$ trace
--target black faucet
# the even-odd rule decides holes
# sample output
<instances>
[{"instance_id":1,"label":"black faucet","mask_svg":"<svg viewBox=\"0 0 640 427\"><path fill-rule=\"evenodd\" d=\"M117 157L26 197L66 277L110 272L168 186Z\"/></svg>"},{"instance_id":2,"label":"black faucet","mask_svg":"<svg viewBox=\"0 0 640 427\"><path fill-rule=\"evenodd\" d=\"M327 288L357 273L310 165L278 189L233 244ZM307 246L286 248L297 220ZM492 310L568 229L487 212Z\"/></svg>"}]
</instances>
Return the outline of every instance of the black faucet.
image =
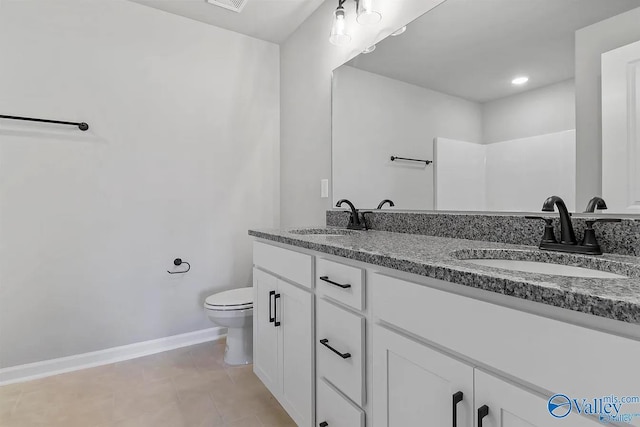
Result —
<instances>
[{"instance_id":1,"label":"black faucet","mask_svg":"<svg viewBox=\"0 0 640 427\"><path fill-rule=\"evenodd\" d=\"M571 220L570 215L563 200L557 196L551 196L545 200L542 209L543 212L554 212L554 206L557 206L560 217L561 235L560 244L567 245L576 245L577 243Z\"/></svg>"},{"instance_id":2,"label":"black faucet","mask_svg":"<svg viewBox=\"0 0 640 427\"><path fill-rule=\"evenodd\" d=\"M602 210L606 210L607 208L605 201L600 197L596 196L591 199L588 203L586 209L583 213L594 213L595 209Z\"/></svg>"},{"instance_id":3,"label":"black faucet","mask_svg":"<svg viewBox=\"0 0 640 427\"><path fill-rule=\"evenodd\" d=\"M364 217L361 223L358 210L355 207L349 200L345 199L341 199L336 203L336 207L341 207L342 204L345 203L349 206L351 210L349 222L347 226L348 229L359 230L367 230L366 224L364 220Z\"/></svg>"},{"instance_id":4,"label":"black faucet","mask_svg":"<svg viewBox=\"0 0 640 427\"><path fill-rule=\"evenodd\" d=\"M598 222L620 222L620 219L606 218L586 221L587 227L581 244L577 244L574 230L572 224L570 215L563 200L557 196L551 196L544 201L542 211L547 212L553 212L556 205L560 214L561 237L560 244L556 241L553 229L552 220L548 218L536 217L525 217L528 219L543 219L545 222L545 232L539 246L540 249L546 250L595 255L602 255L602 250L596 239L593 225ZM590 201L589 206L593 203L594 207L605 203L601 198L595 197Z\"/></svg>"},{"instance_id":5,"label":"black faucet","mask_svg":"<svg viewBox=\"0 0 640 427\"><path fill-rule=\"evenodd\" d=\"M379 204L377 208L378 210L382 209L382 207L386 204L384 203L388 203L390 207L394 207L395 205L393 201L389 199L383 199Z\"/></svg>"}]
</instances>

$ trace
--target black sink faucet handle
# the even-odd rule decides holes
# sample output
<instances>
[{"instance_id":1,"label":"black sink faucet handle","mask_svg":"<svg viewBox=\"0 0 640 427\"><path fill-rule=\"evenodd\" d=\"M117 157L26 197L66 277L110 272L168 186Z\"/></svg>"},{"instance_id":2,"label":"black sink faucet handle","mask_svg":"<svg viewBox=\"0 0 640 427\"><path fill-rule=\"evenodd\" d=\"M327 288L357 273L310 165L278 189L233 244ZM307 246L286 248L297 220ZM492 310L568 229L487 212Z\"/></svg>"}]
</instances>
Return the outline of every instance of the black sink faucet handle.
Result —
<instances>
[{"instance_id":1,"label":"black sink faucet handle","mask_svg":"<svg viewBox=\"0 0 640 427\"><path fill-rule=\"evenodd\" d=\"M545 226L544 233L542 238L541 243L557 243L554 230L553 223L553 218L546 218L539 216L525 216L526 219L541 220L545 221Z\"/></svg>"},{"instance_id":2,"label":"black sink faucet handle","mask_svg":"<svg viewBox=\"0 0 640 427\"><path fill-rule=\"evenodd\" d=\"M599 243L597 241L593 227L594 223L614 223L621 222L621 219L617 218L599 218L601 219L590 220L586 220L586 228L581 246L599 247Z\"/></svg>"},{"instance_id":3,"label":"black sink faucet handle","mask_svg":"<svg viewBox=\"0 0 640 427\"><path fill-rule=\"evenodd\" d=\"M594 213L596 209L601 210L606 210L607 206L605 202L601 197L597 196L591 199L588 203L586 209L583 213Z\"/></svg>"},{"instance_id":4,"label":"black sink faucet handle","mask_svg":"<svg viewBox=\"0 0 640 427\"><path fill-rule=\"evenodd\" d=\"M379 204L376 209L380 210L385 204L389 204L390 207L394 207L395 205L393 201L389 199L383 199Z\"/></svg>"}]
</instances>

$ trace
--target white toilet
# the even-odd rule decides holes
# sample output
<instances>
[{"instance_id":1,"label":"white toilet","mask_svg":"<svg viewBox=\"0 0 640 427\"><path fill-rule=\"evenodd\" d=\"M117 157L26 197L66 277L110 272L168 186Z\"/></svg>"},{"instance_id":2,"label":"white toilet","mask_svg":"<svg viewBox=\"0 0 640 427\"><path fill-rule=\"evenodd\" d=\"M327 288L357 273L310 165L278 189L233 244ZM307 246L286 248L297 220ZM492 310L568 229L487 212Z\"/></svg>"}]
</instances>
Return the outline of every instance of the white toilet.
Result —
<instances>
[{"instance_id":1,"label":"white toilet","mask_svg":"<svg viewBox=\"0 0 640 427\"><path fill-rule=\"evenodd\" d=\"M206 300L204 305L205 311L210 320L216 324L228 328L224 361L230 365L245 365L253 362L253 286L225 291L211 295Z\"/></svg>"}]
</instances>

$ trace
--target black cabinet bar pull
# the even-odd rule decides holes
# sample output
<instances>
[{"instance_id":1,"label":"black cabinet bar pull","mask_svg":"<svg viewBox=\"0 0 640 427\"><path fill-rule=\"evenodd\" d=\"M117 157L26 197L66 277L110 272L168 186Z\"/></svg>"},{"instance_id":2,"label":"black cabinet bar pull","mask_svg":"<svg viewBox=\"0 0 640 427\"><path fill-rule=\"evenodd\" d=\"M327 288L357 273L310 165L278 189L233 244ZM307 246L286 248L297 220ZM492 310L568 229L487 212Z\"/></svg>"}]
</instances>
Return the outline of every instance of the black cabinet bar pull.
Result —
<instances>
[{"instance_id":1,"label":"black cabinet bar pull","mask_svg":"<svg viewBox=\"0 0 640 427\"><path fill-rule=\"evenodd\" d=\"M320 427L327 427L330 425L325 421L324 421L320 423L319 426Z\"/></svg>"},{"instance_id":2,"label":"black cabinet bar pull","mask_svg":"<svg viewBox=\"0 0 640 427\"><path fill-rule=\"evenodd\" d=\"M457 391L459 392L454 393L452 397L453 402L452 405L452 421L453 419L452 425L453 427L457 427L457 404L461 402L463 399L463 392L461 391Z\"/></svg>"},{"instance_id":3,"label":"black cabinet bar pull","mask_svg":"<svg viewBox=\"0 0 640 427\"><path fill-rule=\"evenodd\" d=\"M344 289L350 288L352 286L349 284L342 284L329 280L328 276L320 276L319 279L326 282Z\"/></svg>"},{"instance_id":4,"label":"black cabinet bar pull","mask_svg":"<svg viewBox=\"0 0 640 427\"><path fill-rule=\"evenodd\" d=\"M348 353L342 353L332 347L328 344L329 340L327 339L322 339L321 338L320 343L329 349L333 352L338 355L344 359L350 358L352 354Z\"/></svg>"},{"instance_id":5,"label":"black cabinet bar pull","mask_svg":"<svg viewBox=\"0 0 640 427\"><path fill-rule=\"evenodd\" d=\"M281 325L281 324L277 319L276 321L277 315L277 301L281 296L279 293L274 295L274 326L277 327Z\"/></svg>"},{"instance_id":6,"label":"black cabinet bar pull","mask_svg":"<svg viewBox=\"0 0 640 427\"><path fill-rule=\"evenodd\" d=\"M270 291L269 294L269 322L272 323L275 321L275 316L272 315L272 297L275 295L275 291Z\"/></svg>"},{"instance_id":7,"label":"black cabinet bar pull","mask_svg":"<svg viewBox=\"0 0 640 427\"><path fill-rule=\"evenodd\" d=\"M478 409L477 413L478 423L478 427L482 427L483 425L483 418L487 416L489 413L489 407L486 405L484 405L479 408Z\"/></svg>"}]
</instances>

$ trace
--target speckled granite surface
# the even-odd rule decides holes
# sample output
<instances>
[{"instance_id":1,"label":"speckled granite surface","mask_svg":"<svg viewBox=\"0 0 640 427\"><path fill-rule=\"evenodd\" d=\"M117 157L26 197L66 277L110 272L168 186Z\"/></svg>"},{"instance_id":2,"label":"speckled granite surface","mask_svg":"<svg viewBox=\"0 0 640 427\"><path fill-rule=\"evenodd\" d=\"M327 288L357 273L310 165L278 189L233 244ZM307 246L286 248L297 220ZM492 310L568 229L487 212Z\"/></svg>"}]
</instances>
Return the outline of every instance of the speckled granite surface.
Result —
<instances>
[{"instance_id":1,"label":"speckled granite surface","mask_svg":"<svg viewBox=\"0 0 640 427\"><path fill-rule=\"evenodd\" d=\"M537 246L543 234L544 224L541 220L527 220L523 215L507 214L502 215L441 213L437 212L400 212L388 210L381 210L366 214L368 228L375 230L486 241ZM625 218L619 223L600 223L595 225L596 236L605 253L640 256L640 220ZM326 215L327 226L346 227L350 213L345 211L329 210ZM588 217L572 218L576 236L580 242L586 227L585 221ZM559 222L555 216L556 235L560 236Z\"/></svg>"},{"instance_id":2,"label":"speckled granite surface","mask_svg":"<svg viewBox=\"0 0 640 427\"><path fill-rule=\"evenodd\" d=\"M535 247L413 234L378 231L367 231L328 235L294 233L295 230L250 230L249 234L255 237L309 249L333 255L494 292L572 310L640 325L640 258L616 255L606 255L597 257L540 251ZM463 260L481 256L502 257L506 259L527 259L531 256L540 261L558 261L572 265L595 268L629 276L629 279L601 279L565 277L512 271L473 264Z\"/></svg>"}]
</instances>

